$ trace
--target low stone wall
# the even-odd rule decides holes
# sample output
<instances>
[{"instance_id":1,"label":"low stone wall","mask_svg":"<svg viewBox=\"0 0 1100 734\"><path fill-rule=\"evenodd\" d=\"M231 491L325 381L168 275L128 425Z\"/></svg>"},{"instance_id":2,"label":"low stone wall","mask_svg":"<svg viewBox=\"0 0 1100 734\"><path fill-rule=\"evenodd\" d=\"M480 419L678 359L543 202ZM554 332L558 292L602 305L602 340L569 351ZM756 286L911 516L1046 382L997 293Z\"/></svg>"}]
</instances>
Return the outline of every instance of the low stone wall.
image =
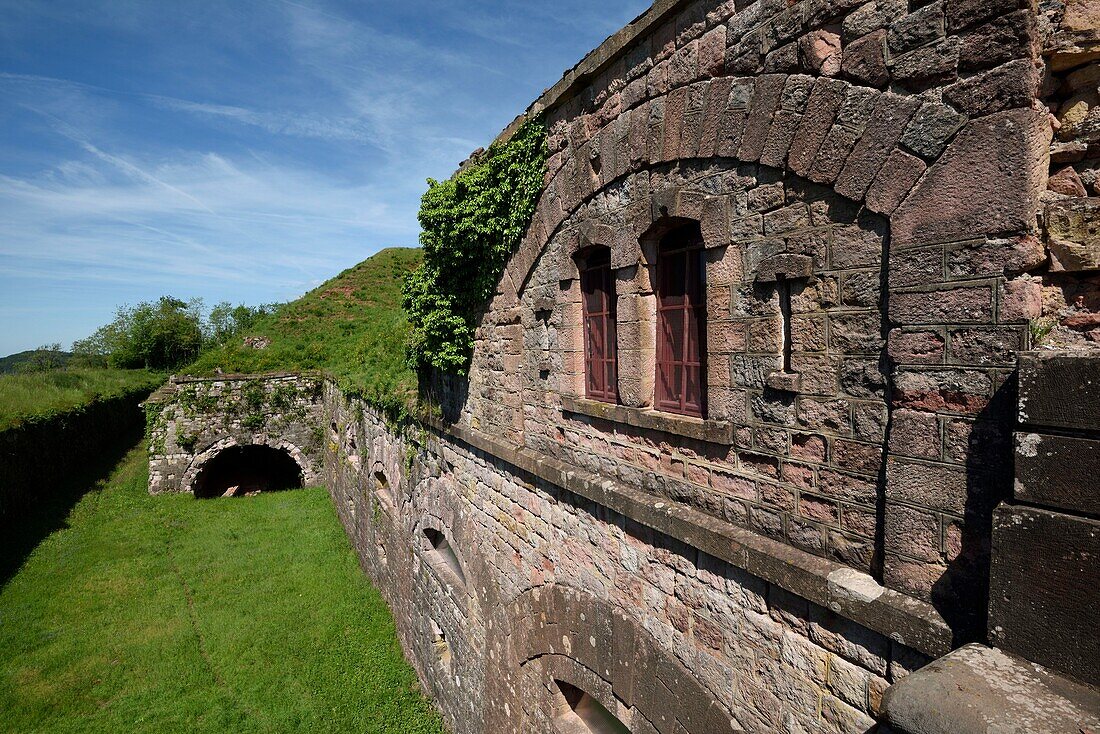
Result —
<instances>
[{"instance_id":1,"label":"low stone wall","mask_svg":"<svg viewBox=\"0 0 1100 734\"><path fill-rule=\"evenodd\" d=\"M259 376L218 376L214 378L175 377L146 402L150 459L149 491L153 494L192 492L195 478L206 463L226 449L237 446L266 446L287 452L301 468L303 484L308 485L319 483L322 451L322 379L319 375L280 374Z\"/></svg>"},{"instance_id":2,"label":"low stone wall","mask_svg":"<svg viewBox=\"0 0 1100 734\"><path fill-rule=\"evenodd\" d=\"M139 431L142 424L141 402L149 393L149 387L141 387L116 396L97 398L86 404L65 412L27 420L16 426L0 432L0 523L17 522L25 509L34 504L72 474L77 474L83 465L103 454L121 438Z\"/></svg>"}]
</instances>

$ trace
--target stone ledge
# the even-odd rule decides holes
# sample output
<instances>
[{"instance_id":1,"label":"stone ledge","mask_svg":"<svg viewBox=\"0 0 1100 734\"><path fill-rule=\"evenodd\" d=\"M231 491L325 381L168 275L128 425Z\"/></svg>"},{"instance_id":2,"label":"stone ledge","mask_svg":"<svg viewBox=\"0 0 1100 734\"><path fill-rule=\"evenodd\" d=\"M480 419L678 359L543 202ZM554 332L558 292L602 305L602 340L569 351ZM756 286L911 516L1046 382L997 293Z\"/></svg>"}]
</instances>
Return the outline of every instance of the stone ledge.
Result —
<instances>
[{"instance_id":1,"label":"stone ledge","mask_svg":"<svg viewBox=\"0 0 1100 734\"><path fill-rule=\"evenodd\" d=\"M519 470L581 496L713 556L930 657L941 657L953 648L953 633L932 605L879 585L873 578L841 564L821 558L709 516L680 503L663 500L578 469L463 426L445 425L434 419L424 421L442 436L453 438L477 450L507 462Z\"/></svg>"},{"instance_id":2,"label":"stone ledge","mask_svg":"<svg viewBox=\"0 0 1100 734\"><path fill-rule=\"evenodd\" d=\"M576 414L628 425L639 428L663 432L716 444L733 445L733 425L726 422L706 420L651 410L634 408L591 400L574 398L563 396L562 401L563 411Z\"/></svg>"},{"instance_id":3,"label":"stone ledge","mask_svg":"<svg viewBox=\"0 0 1100 734\"><path fill-rule=\"evenodd\" d=\"M1017 732L1035 734L1077 734L1100 731L1100 692L1062 678L1039 666L995 649L977 645L968 645L908 676L887 690L883 702L885 720L897 734L993 734Z\"/></svg>"}]
</instances>

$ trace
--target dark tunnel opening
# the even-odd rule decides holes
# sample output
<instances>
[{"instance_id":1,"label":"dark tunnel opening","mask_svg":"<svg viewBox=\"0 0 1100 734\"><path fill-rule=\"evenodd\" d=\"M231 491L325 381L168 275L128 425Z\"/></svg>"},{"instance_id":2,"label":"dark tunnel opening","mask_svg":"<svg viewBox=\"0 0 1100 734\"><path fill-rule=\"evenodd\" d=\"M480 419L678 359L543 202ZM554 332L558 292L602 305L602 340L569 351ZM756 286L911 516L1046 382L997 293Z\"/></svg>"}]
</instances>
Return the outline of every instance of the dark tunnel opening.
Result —
<instances>
[{"instance_id":1,"label":"dark tunnel opening","mask_svg":"<svg viewBox=\"0 0 1100 734\"><path fill-rule=\"evenodd\" d=\"M193 487L195 496L199 498L211 498L227 496L245 496L256 493L278 491L302 487L302 470L294 459L285 451L265 446L238 446L225 449L207 462L197 474Z\"/></svg>"}]
</instances>

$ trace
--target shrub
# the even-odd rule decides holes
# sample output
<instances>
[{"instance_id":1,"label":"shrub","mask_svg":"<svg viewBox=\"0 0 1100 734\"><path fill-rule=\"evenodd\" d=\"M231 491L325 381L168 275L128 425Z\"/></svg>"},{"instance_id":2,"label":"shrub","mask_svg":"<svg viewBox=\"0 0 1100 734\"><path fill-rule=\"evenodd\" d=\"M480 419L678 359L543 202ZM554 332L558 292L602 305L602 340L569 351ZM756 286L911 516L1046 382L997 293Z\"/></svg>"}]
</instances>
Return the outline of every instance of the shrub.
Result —
<instances>
[{"instance_id":1,"label":"shrub","mask_svg":"<svg viewBox=\"0 0 1100 734\"><path fill-rule=\"evenodd\" d=\"M435 367L448 372L466 373L473 352L473 337L479 315L491 298L509 257L516 250L531 221L543 185L547 154L545 125L541 119L527 121L507 143L493 146L450 180L442 182L429 179L429 190L423 195L419 217L425 262L405 280L404 306L413 327L406 353L413 368Z\"/></svg>"}]
</instances>

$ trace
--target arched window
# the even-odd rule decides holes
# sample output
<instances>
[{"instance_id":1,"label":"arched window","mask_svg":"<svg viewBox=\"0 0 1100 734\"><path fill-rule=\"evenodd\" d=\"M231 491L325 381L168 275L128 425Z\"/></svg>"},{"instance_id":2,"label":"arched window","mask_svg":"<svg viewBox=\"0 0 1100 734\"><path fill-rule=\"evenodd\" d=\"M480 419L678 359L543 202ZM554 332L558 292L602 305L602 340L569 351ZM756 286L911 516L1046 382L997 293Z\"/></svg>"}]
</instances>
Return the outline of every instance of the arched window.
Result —
<instances>
[{"instance_id":1,"label":"arched window","mask_svg":"<svg viewBox=\"0 0 1100 734\"><path fill-rule=\"evenodd\" d=\"M704 418L706 394L706 346L705 342L706 316L704 244L698 225L687 225L670 232L659 243L657 263L657 340L655 405L660 410Z\"/></svg>"},{"instance_id":2,"label":"arched window","mask_svg":"<svg viewBox=\"0 0 1100 734\"><path fill-rule=\"evenodd\" d=\"M609 248L595 246L578 257L583 306L585 363L585 396L590 399L613 403L618 402L617 371L616 295Z\"/></svg>"}]
</instances>

